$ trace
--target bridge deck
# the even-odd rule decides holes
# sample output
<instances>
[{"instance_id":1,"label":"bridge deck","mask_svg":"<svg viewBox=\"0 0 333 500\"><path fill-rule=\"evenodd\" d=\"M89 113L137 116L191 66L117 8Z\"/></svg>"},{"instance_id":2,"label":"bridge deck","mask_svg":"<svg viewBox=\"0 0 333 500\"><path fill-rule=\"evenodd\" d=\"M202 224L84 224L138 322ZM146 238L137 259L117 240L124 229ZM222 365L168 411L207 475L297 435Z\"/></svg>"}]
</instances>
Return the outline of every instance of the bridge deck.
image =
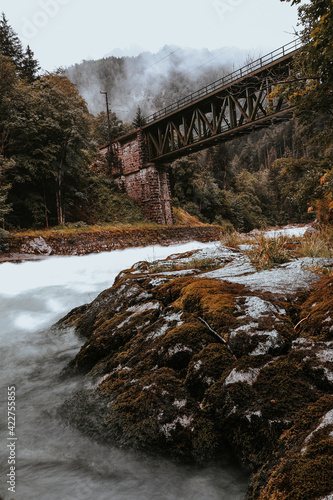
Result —
<instances>
[{"instance_id":1,"label":"bridge deck","mask_svg":"<svg viewBox=\"0 0 333 500\"><path fill-rule=\"evenodd\" d=\"M229 86L242 80L247 76L251 77L261 70L269 68L277 63L292 58L302 45L299 38L261 57L254 61L200 89L154 113L145 118L146 127L153 123L158 121L177 111L185 108L203 98L210 96L224 88Z\"/></svg>"},{"instance_id":2,"label":"bridge deck","mask_svg":"<svg viewBox=\"0 0 333 500\"><path fill-rule=\"evenodd\" d=\"M147 138L149 159L155 161L169 161L173 159L210 146L222 140L228 140L234 137L271 124L291 117L292 109L289 103L281 98L270 99L269 96L275 86L288 78L290 62L301 45L300 40L296 40L226 76L149 116L146 125L141 127Z\"/></svg>"}]
</instances>

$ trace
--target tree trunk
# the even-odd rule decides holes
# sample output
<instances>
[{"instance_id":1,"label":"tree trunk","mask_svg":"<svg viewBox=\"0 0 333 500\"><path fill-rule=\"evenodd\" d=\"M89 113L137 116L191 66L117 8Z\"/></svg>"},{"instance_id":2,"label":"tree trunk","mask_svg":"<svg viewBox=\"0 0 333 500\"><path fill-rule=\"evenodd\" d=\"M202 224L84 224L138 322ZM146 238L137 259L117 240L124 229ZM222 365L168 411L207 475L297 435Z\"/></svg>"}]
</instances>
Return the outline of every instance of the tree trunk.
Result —
<instances>
[{"instance_id":1,"label":"tree trunk","mask_svg":"<svg viewBox=\"0 0 333 500\"><path fill-rule=\"evenodd\" d=\"M46 199L45 184L43 181L43 190L44 204L45 218L46 226L48 229L49 225L48 218L48 213Z\"/></svg>"},{"instance_id":2,"label":"tree trunk","mask_svg":"<svg viewBox=\"0 0 333 500\"><path fill-rule=\"evenodd\" d=\"M59 165L57 179L56 201L57 207L57 214L58 224L64 224L65 222L62 201L62 160Z\"/></svg>"}]
</instances>

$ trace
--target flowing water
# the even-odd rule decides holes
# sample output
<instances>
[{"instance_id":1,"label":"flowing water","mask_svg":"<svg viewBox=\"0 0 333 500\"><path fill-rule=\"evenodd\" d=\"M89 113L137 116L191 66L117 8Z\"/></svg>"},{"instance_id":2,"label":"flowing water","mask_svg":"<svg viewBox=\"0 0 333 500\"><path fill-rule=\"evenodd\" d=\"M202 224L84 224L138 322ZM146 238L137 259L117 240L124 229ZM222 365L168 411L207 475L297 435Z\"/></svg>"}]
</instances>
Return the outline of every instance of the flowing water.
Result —
<instances>
[{"instance_id":1,"label":"flowing water","mask_svg":"<svg viewBox=\"0 0 333 500\"><path fill-rule=\"evenodd\" d=\"M1 390L0 413L0 496L5 500L200 500L243 500L249 478L236 467L179 465L162 458L157 459L140 453L125 451L95 443L72 428L64 426L55 416L55 410L69 395L85 383L82 378L60 381L57 375L79 349L82 342L71 331L51 332L49 327L74 307L91 301L103 290L111 286L116 275L122 270L141 260L153 260L208 245L193 242L179 246L137 248L79 257L50 257L44 260L17 264L7 263L0 264L0 377ZM12 413L8 421L7 409Z\"/></svg>"}]
</instances>

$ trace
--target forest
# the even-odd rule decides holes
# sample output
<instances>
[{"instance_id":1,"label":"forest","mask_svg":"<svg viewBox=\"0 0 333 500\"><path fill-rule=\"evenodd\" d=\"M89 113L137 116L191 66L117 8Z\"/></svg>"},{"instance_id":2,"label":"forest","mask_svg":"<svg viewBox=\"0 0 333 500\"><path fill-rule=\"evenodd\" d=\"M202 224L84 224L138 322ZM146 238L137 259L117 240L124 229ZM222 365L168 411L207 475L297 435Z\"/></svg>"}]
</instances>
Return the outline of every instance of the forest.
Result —
<instances>
[{"instance_id":1,"label":"forest","mask_svg":"<svg viewBox=\"0 0 333 500\"><path fill-rule=\"evenodd\" d=\"M166 48L165 59L170 63L165 74L147 76L144 91L128 90L127 98L131 109L125 110L121 101L117 102L117 91L128 86L128 74L144 74L145 67L154 65L155 59L146 54L133 58L107 58L97 61L85 61L70 68L60 68L54 73L41 74L39 64L29 46L25 49L3 12L0 21L0 227L8 231L26 228L43 228L68 224L145 223L140 208L126 194L120 193L111 178L96 174L91 167L98 153L98 147L108 141L107 115L105 111L91 110L89 92L98 81L98 88L107 89L113 97L111 103L111 133L114 138L143 124L145 115L173 102L231 70L230 65L219 67L213 63L189 72L183 64L184 50ZM293 120L211 148L175 161L170 166L170 178L174 206L182 208L203 222L221 225L226 230L248 231L252 229L295 222L320 221L324 223L333 221L333 145L332 131L333 97L332 86L333 9L331 1L312 0L305 5L299 5L299 34L304 44L294 61L289 79L274 89L274 93L282 95L297 106ZM90 89L88 75L95 75ZM282 0L297 4L299 0Z\"/></svg>"}]
</instances>

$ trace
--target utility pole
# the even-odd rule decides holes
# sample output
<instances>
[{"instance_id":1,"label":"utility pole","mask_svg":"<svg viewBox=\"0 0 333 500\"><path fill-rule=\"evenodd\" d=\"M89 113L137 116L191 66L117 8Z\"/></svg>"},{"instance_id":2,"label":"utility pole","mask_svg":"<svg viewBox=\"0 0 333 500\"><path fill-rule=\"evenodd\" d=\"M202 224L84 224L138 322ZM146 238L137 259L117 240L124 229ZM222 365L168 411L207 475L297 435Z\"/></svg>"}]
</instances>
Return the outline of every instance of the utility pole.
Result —
<instances>
[{"instance_id":1,"label":"utility pole","mask_svg":"<svg viewBox=\"0 0 333 500\"><path fill-rule=\"evenodd\" d=\"M105 95L106 107L107 116L108 128L108 163L111 173L112 159L111 138L111 131L110 114L108 98L108 94L109 93L100 91L100 94Z\"/></svg>"}]
</instances>

